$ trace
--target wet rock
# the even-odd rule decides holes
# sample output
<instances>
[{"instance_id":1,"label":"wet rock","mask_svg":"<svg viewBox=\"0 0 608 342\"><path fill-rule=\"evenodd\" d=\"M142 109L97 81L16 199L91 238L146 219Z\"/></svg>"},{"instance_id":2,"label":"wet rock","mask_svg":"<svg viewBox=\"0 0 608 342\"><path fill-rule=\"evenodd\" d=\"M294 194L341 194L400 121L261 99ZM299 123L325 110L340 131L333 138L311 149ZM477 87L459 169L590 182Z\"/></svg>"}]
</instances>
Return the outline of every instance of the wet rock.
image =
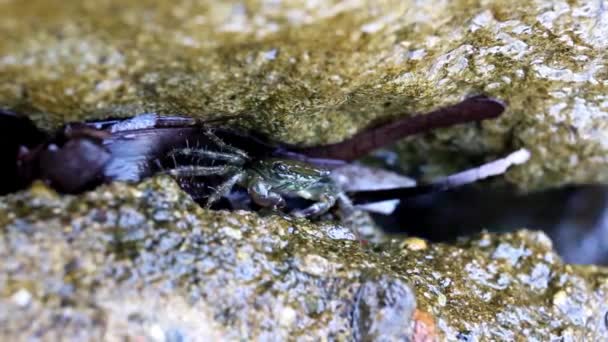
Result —
<instances>
[{"instance_id":1,"label":"wet rock","mask_svg":"<svg viewBox=\"0 0 608 342\"><path fill-rule=\"evenodd\" d=\"M0 5L0 106L22 112L47 130L69 121L132 116L141 112L178 113L204 118L241 114L232 124L261 131L280 141L308 145L339 141L372 124L454 103L471 94L485 93L508 102L508 111L499 119L440 131L407 140L397 146L403 170L417 169L428 177L450 173L525 146L533 154L530 162L507 173L507 181L529 190L574 183L607 182L606 145L608 13L600 1L433 2L389 1L374 5L366 1L293 3L289 2L205 2L176 1L159 5L128 1L22 2L7 0ZM168 178L155 178L138 185L112 184L78 196L59 196L42 185L0 199L0 336L4 339L144 339L173 341L223 338L296 339L311 334L343 339L508 340L521 337L529 339L606 340L607 269L563 264L543 234L527 231L504 235L484 235L451 246L412 239L371 246L361 245L345 227L331 223L317 223L242 212L207 212L196 205Z\"/></svg>"},{"instance_id":2,"label":"wet rock","mask_svg":"<svg viewBox=\"0 0 608 342\"><path fill-rule=\"evenodd\" d=\"M608 336L603 318L608 306L608 273L606 269L565 265L552 250L551 242L544 234L527 231L503 235L485 235L454 245L428 244L421 240L395 240L376 246L360 244L344 227L330 222L314 223L299 219L288 220L277 216L262 217L250 212L207 211L197 206L170 178L156 177L137 185L117 183L77 196L59 196L38 182L29 190L4 197L0 203L0 306L0 334L5 340L28 337L46 339L103 339L142 338L171 341L224 338L295 339L313 335L338 339L385 340L482 339L511 340L515 337L601 340Z\"/></svg>"},{"instance_id":3,"label":"wet rock","mask_svg":"<svg viewBox=\"0 0 608 342\"><path fill-rule=\"evenodd\" d=\"M49 5L46 1L3 1L0 9L0 106L26 112L38 123L50 129L68 121L115 116L131 116L140 112L179 113L207 118L240 113L246 117L234 123L264 132L281 141L308 145L339 141L368 125L454 103L471 94L486 93L506 101L510 107L502 119L437 132L400 144L404 169L418 167L429 177L446 174L525 146L532 152L532 161L508 173L508 180L524 189L539 189L569 183L607 182L608 174L606 124L607 105L606 61L608 14L602 1L490 1L475 3L468 1L388 1L377 4L357 0L346 2L310 2L305 6L295 2L202 2L178 1L162 4L122 1L80 1Z\"/></svg>"}]
</instances>

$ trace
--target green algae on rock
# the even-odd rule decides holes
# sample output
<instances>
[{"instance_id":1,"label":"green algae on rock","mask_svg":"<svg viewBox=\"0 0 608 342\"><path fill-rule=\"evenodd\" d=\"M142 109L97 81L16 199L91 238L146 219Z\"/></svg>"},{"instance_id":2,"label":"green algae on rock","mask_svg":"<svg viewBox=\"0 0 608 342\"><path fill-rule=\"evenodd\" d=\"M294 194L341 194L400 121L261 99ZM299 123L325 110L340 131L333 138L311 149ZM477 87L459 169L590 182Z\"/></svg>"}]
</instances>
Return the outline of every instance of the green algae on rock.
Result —
<instances>
[{"instance_id":1,"label":"green algae on rock","mask_svg":"<svg viewBox=\"0 0 608 342\"><path fill-rule=\"evenodd\" d=\"M373 4L363 0L307 2L295 1L194 2L182 1L163 3L144 1L67 1L56 4L38 0L25 3L13 0L0 2L0 106L22 110L48 129L65 122L114 116L125 117L148 111L206 117L245 113L247 118L236 123L268 134L278 141L308 145L340 141L370 124L455 103L466 96L482 92L506 101L510 107L502 119L471 126L443 130L402 143L405 160L423 160L434 166L426 169L432 174L446 174L471 163L470 158L482 156L492 158L524 146L532 152L532 161L508 173L508 181L530 190L572 183L608 182L608 170L605 117L608 109L607 84L608 11L601 11L601 1L437 1L429 2L388 0Z\"/></svg>"},{"instance_id":2,"label":"green algae on rock","mask_svg":"<svg viewBox=\"0 0 608 342\"><path fill-rule=\"evenodd\" d=\"M581 268L563 264L543 234L525 231L500 236L486 235L456 245L428 244L421 240L394 241L368 248L359 243L348 229L328 222L314 224L302 219L289 220L275 216L263 218L254 213L214 211L201 209L169 177L156 177L135 185L115 183L78 196L59 196L38 182L29 190L3 197L0 206L0 306L0 336L8 340L30 336L45 339L114 339L146 337L154 339L177 340L196 338L303 338L311 335L340 340L371 339L402 340L415 333L416 319L437 324L436 334L452 340L459 336L482 339L507 340L520 336L542 339L548 337L596 340L608 337L603 317L607 307L608 272L601 268Z\"/></svg>"}]
</instances>

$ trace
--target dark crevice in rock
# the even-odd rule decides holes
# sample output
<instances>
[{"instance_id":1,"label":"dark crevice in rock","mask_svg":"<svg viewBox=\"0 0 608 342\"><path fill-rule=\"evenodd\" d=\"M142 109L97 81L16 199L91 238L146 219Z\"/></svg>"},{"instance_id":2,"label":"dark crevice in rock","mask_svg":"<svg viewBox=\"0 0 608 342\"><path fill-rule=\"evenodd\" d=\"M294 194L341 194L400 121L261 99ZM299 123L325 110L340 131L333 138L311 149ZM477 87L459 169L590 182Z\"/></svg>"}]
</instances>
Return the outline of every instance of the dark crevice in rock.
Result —
<instances>
[{"instance_id":1,"label":"dark crevice in rock","mask_svg":"<svg viewBox=\"0 0 608 342\"><path fill-rule=\"evenodd\" d=\"M608 228L606 209L608 202L608 188L604 186L573 186L527 194L520 193L511 188L484 188L478 185L415 197L403 201L392 216L377 216L375 220L388 230L395 233L406 233L428 239L434 242L452 242L464 236L470 236L484 230L497 233L503 233L524 227L543 231L551 237L557 251L567 262L583 264L608 264L608 249L604 237Z\"/></svg>"},{"instance_id":2,"label":"dark crevice in rock","mask_svg":"<svg viewBox=\"0 0 608 342\"><path fill-rule=\"evenodd\" d=\"M7 110L0 110L0 135L2 138L2 144L0 144L0 196L20 189L25 185L18 176L17 171L17 157L21 147L32 148L36 146L46 139L45 134L37 128L30 119Z\"/></svg>"},{"instance_id":3,"label":"dark crevice in rock","mask_svg":"<svg viewBox=\"0 0 608 342\"><path fill-rule=\"evenodd\" d=\"M79 193L113 179L125 180L140 179L177 164L184 164L190 161L160 157L176 146L208 144L202 141L201 127L192 126L189 118L167 117L155 122L154 128L129 128L143 123L132 120L107 120L91 123L67 125L56 132L52 138L40 130L26 117L7 111L0 111L0 129L5 142L0 149L1 167L0 195L25 188L33 179L40 179L61 193ZM601 214L605 201L605 191L595 187L571 187L525 195L519 194L513 189L494 190L477 186L448 191L439 191L424 187L404 188L401 204L393 215L376 217L377 221L389 231L420 236L436 242L449 242L464 236L470 236L484 229L499 232L521 227L544 230L556 240L557 248L567 261L582 263L607 263L608 259L603 245L591 242L603 241L594 237L603 233ZM222 139L256 157L269 154L273 147L256 138L220 128L217 133ZM179 179L180 186L200 204L204 206L206 198L223 180L220 176L208 176L202 181L187 177ZM229 198L216 202L213 209L261 209L249 199L246 190L237 186ZM300 199L288 200L289 208L307 207L311 202ZM114 131L113 124L128 127L123 131ZM117 169L107 167L113 158ZM355 200L366 192L352 193ZM555 212L565 214L558 217ZM184 125L175 127L176 122ZM129 175L132 170L137 174ZM386 195L378 191L377 195ZM130 164L135 167L124 167Z\"/></svg>"}]
</instances>

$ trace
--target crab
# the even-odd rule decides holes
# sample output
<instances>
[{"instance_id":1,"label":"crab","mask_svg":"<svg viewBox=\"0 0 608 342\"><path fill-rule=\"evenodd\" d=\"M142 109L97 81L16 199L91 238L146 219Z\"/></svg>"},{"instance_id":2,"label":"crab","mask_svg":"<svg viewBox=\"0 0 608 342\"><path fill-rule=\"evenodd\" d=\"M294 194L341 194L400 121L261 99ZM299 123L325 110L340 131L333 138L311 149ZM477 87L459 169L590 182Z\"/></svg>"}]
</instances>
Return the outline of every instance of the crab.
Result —
<instances>
[{"instance_id":1,"label":"crab","mask_svg":"<svg viewBox=\"0 0 608 342\"><path fill-rule=\"evenodd\" d=\"M314 202L306 208L291 211L292 216L313 217L322 215L335 205L341 191L331 177L331 172L299 161L277 158L268 158L250 162L249 158L243 156L243 150L238 153L231 155L222 154L222 157L230 158L230 164L219 166L202 166L194 165L178 166L165 172L177 178L222 175L225 179L206 200L206 207L209 208L221 198L227 196L237 184L245 188L253 201L259 206L276 210L280 210L286 206L285 197L298 197ZM218 153L203 151L193 151L189 148L172 152L172 156L179 155L201 155L218 157Z\"/></svg>"},{"instance_id":2,"label":"crab","mask_svg":"<svg viewBox=\"0 0 608 342\"><path fill-rule=\"evenodd\" d=\"M220 199L228 195L236 184L245 188L253 201L262 207L278 210L286 206L285 197L295 196L315 202L306 208L291 211L294 216L310 217L321 215L328 211L336 202L339 190L336 184L330 176L331 172L300 161L281 158L265 158L256 160L249 156L247 152L228 144L214 134L212 129L204 129L203 134L214 145L212 149L207 145L202 148L185 147L172 149L167 155L173 161L174 167L162 171L179 179L220 175L225 179L206 200L206 207L209 208ZM192 162L182 166L177 160L186 158ZM211 162L211 165L202 165L205 159ZM224 162L224 165L217 165L218 162Z\"/></svg>"}]
</instances>

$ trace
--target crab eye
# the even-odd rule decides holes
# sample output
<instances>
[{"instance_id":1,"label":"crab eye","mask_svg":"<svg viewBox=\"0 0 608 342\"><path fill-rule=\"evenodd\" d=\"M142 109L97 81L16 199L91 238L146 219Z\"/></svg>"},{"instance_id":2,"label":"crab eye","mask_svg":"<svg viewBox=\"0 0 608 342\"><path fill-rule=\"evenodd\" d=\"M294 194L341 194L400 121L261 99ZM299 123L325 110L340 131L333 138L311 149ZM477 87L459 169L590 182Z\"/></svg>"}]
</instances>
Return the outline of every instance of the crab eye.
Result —
<instances>
[{"instance_id":1,"label":"crab eye","mask_svg":"<svg viewBox=\"0 0 608 342\"><path fill-rule=\"evenodd\" d=\"M273 169L274 171L283 172L288 171L288 166L282 163L276 163L274 164L273 165Z\"/></svg>"}]
</instances>

